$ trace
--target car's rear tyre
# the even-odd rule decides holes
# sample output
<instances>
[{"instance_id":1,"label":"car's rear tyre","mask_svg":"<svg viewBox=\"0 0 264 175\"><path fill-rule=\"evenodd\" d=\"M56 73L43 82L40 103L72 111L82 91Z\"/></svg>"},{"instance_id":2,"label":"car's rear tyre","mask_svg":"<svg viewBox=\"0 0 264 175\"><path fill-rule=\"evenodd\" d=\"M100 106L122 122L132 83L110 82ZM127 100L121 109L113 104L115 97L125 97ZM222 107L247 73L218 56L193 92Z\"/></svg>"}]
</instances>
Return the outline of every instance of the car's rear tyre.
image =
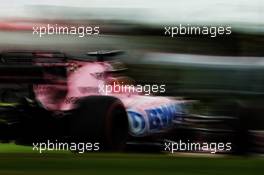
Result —
<instances>
[{"instance_id":1,"label":"car's rear tyre","mask_svg":"<svg viewBox=\"0 0 264 175\"><path fill-rule=\"evenodd\" d=\"M76 110L72 116L70 122L70 130L71 138L76 141L87 142L98 142L100 146L100 150L109 151L121 151L125 149L125 145L128 137L128 119L127 114L125 108L120 100L114 97L108 96L90 96L81 99L77 101L77 106Z\"/></svg>"}]
</instances>

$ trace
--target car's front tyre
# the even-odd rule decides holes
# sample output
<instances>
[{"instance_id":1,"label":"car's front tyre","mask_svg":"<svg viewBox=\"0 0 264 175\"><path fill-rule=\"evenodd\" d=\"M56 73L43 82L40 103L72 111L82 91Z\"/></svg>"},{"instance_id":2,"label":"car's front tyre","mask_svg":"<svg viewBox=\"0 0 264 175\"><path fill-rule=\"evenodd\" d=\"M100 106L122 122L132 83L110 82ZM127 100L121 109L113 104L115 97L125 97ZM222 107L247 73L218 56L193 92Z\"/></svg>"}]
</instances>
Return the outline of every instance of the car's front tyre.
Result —
<instances>
[{"instance_id":1,"label":"car's front tyre","mask_svg":"<svg viewBox=\"0 0 264 175\"><path fill-rule=\"evenodd\" d=\"M100 146L100 150L115 151L121 151L125 149L125 145L128 137L128 119L127 114L125 108L120 100L114 97L108 96L90 96L81 99L77 101L77 106L75 111L71 118L70 123L70 130L71 138L76 141L94 142L98 142Z\"/></svg>"}]
</instances>

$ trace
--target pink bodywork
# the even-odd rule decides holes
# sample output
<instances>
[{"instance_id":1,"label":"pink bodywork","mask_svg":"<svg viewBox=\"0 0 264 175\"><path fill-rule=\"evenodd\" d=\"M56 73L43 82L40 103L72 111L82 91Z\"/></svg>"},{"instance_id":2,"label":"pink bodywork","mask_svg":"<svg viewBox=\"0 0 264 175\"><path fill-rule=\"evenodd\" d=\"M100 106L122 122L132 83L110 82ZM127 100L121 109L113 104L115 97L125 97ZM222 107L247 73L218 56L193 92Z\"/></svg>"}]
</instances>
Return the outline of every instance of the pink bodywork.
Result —
<instances>
[{"instance_id":1,"label":"pink bodywork","mask_svg":"<svg viewBox=\"0 0 264 175\"><path fill-rule=\"evenodd\" d=\"M110 93L108 94L100 92L100 86L107 84L110 81L118 77L103 76L105 72L111 65L106 62L91 62L70 60L67 64L67 80L56 80L61 83L56 84L34 85L34 91L37 99L47 110L56 111L65 111L74 109L76 100L82 97L93 95L108 95L116 97L122 101L128 113L131 134L139 136L147 135L155 132L159 132L172 126L172 115L183 112L181 107L184 102L183 100L175 100L171 98L154 96L141 95L136 93L127 93L122 92L116 93ZM158 124L151 126L157 122Z\"/></svg>"}]
</instances>

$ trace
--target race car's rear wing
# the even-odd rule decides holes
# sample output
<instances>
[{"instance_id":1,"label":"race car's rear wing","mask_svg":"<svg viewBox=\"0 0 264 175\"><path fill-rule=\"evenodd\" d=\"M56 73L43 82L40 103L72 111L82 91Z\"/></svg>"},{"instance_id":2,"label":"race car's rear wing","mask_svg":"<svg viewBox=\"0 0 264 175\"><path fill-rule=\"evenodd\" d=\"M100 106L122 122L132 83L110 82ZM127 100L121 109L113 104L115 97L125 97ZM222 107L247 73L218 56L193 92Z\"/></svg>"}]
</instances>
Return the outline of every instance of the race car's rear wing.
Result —
<instances>
[{"instance_id":1,"label":"race car's rear wing","mask_svg":"<svg viewBox=\"0 0 264 175\"><path fill-rule=\"evenodd\" d=\"M52 51L9 51L7 52L2 52L0 55L0 84L7 84L5 83L11 84L24 83L28 84L41 83L53 83L55 78L56 79L63 77L66 77L66 67L65 63L66 57L64 53Z\"/></svg>"},{"instance_id":2,"label":"race car's rear wing","mask_svg":"<svg viewBox=\"0 0 264 175\"><path fill-rule=\"evenodd\" d=\"M87 52L87 55L96 57L98 61L105 61L110 58L116 56L120 55L124 53L124 51L118 50L109 50L111 51L105 50L99 50L101 51Z\"/></svg>"}]
</instances>

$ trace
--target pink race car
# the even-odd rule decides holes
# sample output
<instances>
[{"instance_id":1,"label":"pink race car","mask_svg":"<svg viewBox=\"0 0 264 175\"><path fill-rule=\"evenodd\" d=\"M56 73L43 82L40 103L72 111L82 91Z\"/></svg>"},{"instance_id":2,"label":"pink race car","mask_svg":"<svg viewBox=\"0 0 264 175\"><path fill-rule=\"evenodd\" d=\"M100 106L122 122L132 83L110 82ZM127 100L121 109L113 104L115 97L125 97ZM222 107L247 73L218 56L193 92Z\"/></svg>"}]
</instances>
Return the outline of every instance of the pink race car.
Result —
<instances>
[{"instance_id":1,"label":"pink race car","mask_svg":"<svg viewBox=\"0 0 264 175\"><path fill-rule=\"evenodd\" d=\"M104 59L122 53L119 51L100 51L87 53L90 57L95 56L97 60L92 60L88 57L84 58L80 58L70 57L60 52L42 51L10 51L1 53L0 74L0 78L2 86L9 85L8 90L12 89L12 85L16 86L17 97L22 94L23 98L12 105L2 106L0 111L5 111L4 116L9 116L6 121L7 125L0 125L0 131L2 129L5 137L28 140L43 138L57 138L61 136L77 141L97 141L101 143L101 148L109 150L119 150L123 149L129 140L145 138L169 133L175 126L176 121L180 121L186 113L186 107L187 101L168 97L154 96L150 94L147 90L151 89L163 93L166 89L165 85L135 85L132 79L121 74L121 72L125 69L120 62L114 61L105 61ZM12 102L13 97L8 100L2 98L2 101Z\"/></svg>"}]
</instances>

